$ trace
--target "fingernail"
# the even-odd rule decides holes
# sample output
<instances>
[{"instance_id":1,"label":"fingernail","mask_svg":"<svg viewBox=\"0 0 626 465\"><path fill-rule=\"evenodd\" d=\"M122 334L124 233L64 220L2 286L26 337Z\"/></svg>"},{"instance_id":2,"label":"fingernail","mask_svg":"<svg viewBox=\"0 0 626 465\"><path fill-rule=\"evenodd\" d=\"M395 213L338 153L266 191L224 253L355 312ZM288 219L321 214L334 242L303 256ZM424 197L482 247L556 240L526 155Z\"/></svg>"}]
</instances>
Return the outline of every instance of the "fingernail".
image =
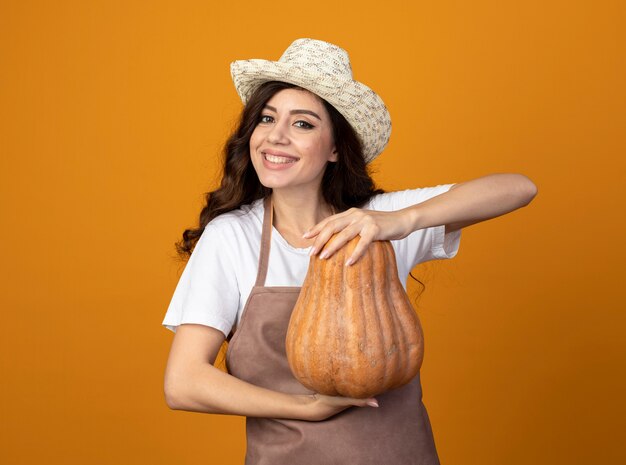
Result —
<instances>
[{"instance_id":1,"label":"fingernail","mask_svg":"<svg viewBox=\"0 0 626 465\"><path fill-rule=\"evenodd\" d=\"M310 232L309 231L305 232L302 236L302 238L307 238L309 236Z\"/></svg>"},{"instance_id":2,"label":"fingernail","mask_svg":"<svg viewBox=\"0 0 626 465\"><path fill-rule=\"evenodd\" d=\"M320 255L320 258L323 259L327 258L328 257L328 253L327 251L323 251Z\"/></svg>"},{"instance_id":3,"label":"fingernail","mask_svg":"<svg viewBox=\"0 0 626 465\"><path fill-rule=\"evenodd\" d=\"M351 258L350 257L347 261L346 259L345 266L349 266L353 263L353 259Z\"/></svg>"},{"instance_id":4,"label":"fingernail","mask_svg":"<svg viewBox=\"0 0 626 465\"><path fill-rule=\"evenodd\" d=\"M315 254L316 250L314 247L312 247L309 253L309 256L313 256Z\"/></svg>"},{"instance_id":5,"label":"fingernail","mask_svg":"<svg viewBox=\"0 0 626 465\"><path fill-rule=\"evenodd\" d=\"M370 401L366 402L367 405L373 407L379 407L379 406L376 400L372 400L374 401Z\"/></svg>"}]
</instances>

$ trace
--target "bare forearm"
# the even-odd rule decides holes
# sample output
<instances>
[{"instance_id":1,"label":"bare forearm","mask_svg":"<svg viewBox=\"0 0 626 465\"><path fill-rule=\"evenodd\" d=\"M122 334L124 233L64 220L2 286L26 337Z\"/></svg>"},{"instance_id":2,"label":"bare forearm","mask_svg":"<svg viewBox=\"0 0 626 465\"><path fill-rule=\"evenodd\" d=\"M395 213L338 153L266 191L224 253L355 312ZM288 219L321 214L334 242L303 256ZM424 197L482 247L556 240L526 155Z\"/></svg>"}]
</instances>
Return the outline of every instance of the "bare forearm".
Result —
<instances>
[{"instance_id":1,"label":"bare forearm","mask_svg":"<svg viewBox=\"0 0 626 465\"><path fill-rule=\"evenodd\" d=\"M262 388L240 380L208 364L204 364L194 368L193 372L178 376L178 381L175 376L169 381L170 387L168 404L173 409L208 413L231 414L254 417L301 418L305 415L306 396L294 396Z\"/></svg>"},{"instance_id":2,"label":"bare forearm","mask_svg":"<svg viewBox=\"0 0 626 465\"><path fill-rule=\"evenodd\" d=\"M409 218L411 231L446 224L446 231L450 231L505 214L527 205L537 193L537 189L533 182L525 176L520 174L492 174L456 185L449 191L419 204L403 209Z\"/></svg>"},{"instance_id":3,"label":"bare forearm","mask_svg":"<svg viewBox=\"0 0 626 465\"><path fill-rule=\"evenodd\" d=\"M290 395L256 386L225 373L209 364L202 364L201 366L188 371L183 376L169 375L166 379L166 396L168 405L173 409L207 413L240 415L251 417L262 417L296 419L311 421L323 420L352 406L363 407L378 407L374 398L360 399L319 395Z\"/></svg>"}]
</instances>

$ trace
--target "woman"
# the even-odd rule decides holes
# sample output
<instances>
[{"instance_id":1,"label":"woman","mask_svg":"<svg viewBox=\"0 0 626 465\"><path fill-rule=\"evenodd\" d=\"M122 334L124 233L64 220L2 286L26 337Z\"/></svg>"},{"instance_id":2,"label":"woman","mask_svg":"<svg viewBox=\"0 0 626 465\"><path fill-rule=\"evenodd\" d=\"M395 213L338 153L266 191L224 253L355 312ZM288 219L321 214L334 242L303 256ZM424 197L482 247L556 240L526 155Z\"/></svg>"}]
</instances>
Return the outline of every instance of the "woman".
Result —
<instances>
[{"instance_id":1,"label":"woman","mask_svg":"<svg viewBox=\"0 0 626 465\"><path fill-rule=\"evenodd\" d=\"M383 151L388 141L391 129L389 114L380 97L365 85L353 80L348 54L334 44L308 39L295 40L278 61L248 60L234 62L230 67L237 91L245 104L239 126L226 145L226 157L221 187L208 194L198 229L185 231L178 251L189 258L162 324L175 332L165 376L165 396L171 409L247 416L247 464L439 464L427 412L422 402L419 374L408 384L370 399L357 399L320 395L307 390L292 377L285 357L284 339L289 317L312 254L327 258L350 239L360 235L359 244L344 266L353 266L373 240L392 240L402 283L415 264L432 259L452 258L457 252L462 228L509 212L528 204L537 193L534 184L525 176L513 174L493 175L461 183L389 193L375 189L366 165ZM227 355L228 374L212 366L225 338L231 337ZM338 240L325 247L332 234L338 233Z\"/></svg>"}]
</instances>

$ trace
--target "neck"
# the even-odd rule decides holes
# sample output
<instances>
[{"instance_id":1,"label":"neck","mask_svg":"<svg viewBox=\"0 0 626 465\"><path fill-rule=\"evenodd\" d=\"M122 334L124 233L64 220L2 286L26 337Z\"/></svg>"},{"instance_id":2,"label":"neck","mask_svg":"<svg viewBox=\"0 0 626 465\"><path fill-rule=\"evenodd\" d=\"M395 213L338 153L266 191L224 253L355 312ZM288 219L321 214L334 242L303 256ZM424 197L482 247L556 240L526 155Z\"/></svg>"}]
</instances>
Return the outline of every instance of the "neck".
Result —
<instances>
[{"instance_id":1,"label":"neck","mask_svg":"<svg viewBox=\"0 0 626 465\"><path fill-rule=\"evenodd\" d=\"M303 234L328 216L332 215L332 207L325 202L320 192L313 194L309 192L301 193L296 193L290 192L287 196L285 192L274 189L272 197L274 212L274 218L273 222L274 226L286 240L294 246L299 247L307 247L313 244L313 240L309 239L302 239Z\"/></svg>"}]
</instances>

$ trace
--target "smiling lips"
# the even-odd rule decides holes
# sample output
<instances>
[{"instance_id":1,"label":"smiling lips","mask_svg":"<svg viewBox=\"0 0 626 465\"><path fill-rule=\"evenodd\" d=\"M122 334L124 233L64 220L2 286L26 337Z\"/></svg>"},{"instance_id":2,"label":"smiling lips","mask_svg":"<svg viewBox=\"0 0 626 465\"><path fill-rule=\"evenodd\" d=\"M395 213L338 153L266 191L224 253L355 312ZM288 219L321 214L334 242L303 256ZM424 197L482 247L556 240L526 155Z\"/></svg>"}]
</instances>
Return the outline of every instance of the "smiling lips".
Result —
<instances>
[{"instance_id":1,"label":"smiling lips","mask_svg":"<svg viewBox=\"0 0 626 465\"><path fill-rule=\"evenodd\" d=\"M299 158L288 155L281 152L269 151L263 151L262 153L265 160L273 164L277 164L281 165L290 164L297 162Z\"/></svg>"}]
</instances>

